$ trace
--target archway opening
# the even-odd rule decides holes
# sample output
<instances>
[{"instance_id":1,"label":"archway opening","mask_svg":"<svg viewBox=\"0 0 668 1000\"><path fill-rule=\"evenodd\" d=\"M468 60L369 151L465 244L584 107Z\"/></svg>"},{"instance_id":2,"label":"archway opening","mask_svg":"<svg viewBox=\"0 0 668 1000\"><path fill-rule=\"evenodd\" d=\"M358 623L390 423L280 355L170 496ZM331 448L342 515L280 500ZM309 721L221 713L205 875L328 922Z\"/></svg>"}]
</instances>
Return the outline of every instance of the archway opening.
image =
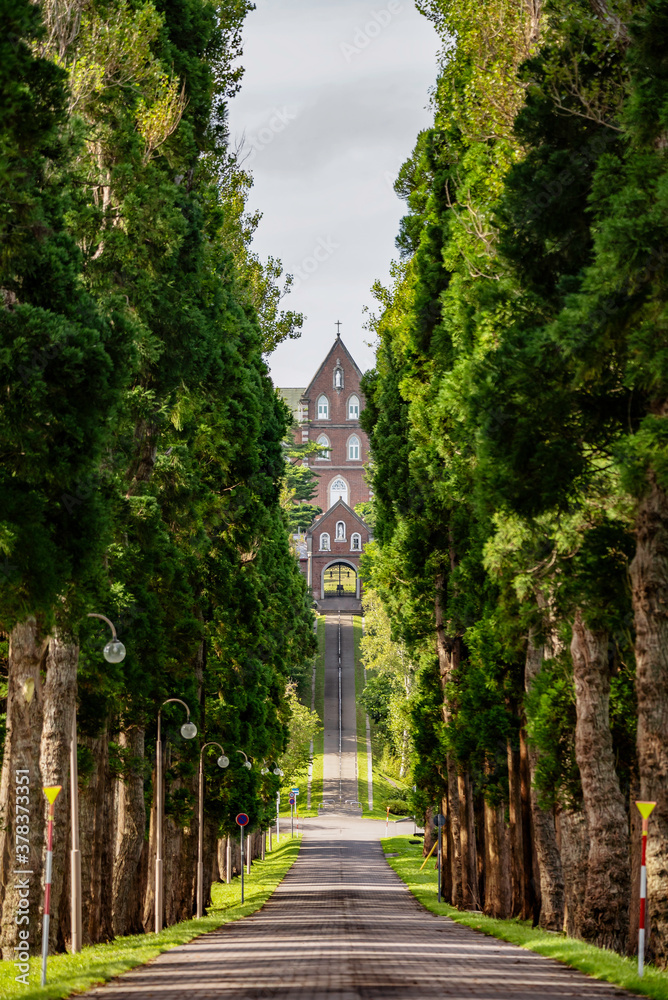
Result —
<instances>
[{"instance_id":1,"label":"archway opening","mask_svg":"<svg viewBox=\"0 0 668 1000\"><path fill-rule=\"evenodd\" d=\"M336 563L331 565L324 571L323 590L323 597L327 598L344 597L357 597L357 573L355 569L346 563Z\"/></svg>"}]
</instances>

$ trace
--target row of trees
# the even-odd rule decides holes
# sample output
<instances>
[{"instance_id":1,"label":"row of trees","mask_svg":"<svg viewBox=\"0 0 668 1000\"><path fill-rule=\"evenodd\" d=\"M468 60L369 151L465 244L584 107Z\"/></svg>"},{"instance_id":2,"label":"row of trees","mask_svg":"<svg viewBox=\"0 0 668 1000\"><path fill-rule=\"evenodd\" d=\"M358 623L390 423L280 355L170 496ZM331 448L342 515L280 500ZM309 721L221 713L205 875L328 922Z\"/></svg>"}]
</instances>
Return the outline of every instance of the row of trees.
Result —
<instances>
[{"instance_id":1,"label":"row of trees","mask_svg":"<svg viewBox=\"0 0 668 1000\"><path fill-rule=\"evenodd\" d=\"M237 811L249 812L252 827L267 824L278 780L260 769L286 750L290 709L285 685L298 680L315 647L305 585L289 547L279 496L285 463L282 442L290 416L274 392L262 357L284 338L298 335L302 317L280 311L281 267L274 259L263 265L247 248L257 220L243 206L251 182L228 147L226 104L239 86L240 27L251 5L244 0L122 0L34 4L26 0L0 0L0 462L0 622L5 711L0 799L0 891L2 954L13 957L19 896L15 872L17 828L30 827L29 871L42 871L44 807L41 785L63 784L57 803L52 905L53 948L69 942L68 761L73 714L78 708L81 840L84 902L84 944L151 927L155 839L152 770L158 705L175 695L187 701L202 738L219 740L233 763L207 791L207 879L214 876L216 837L232 831ZM165 708L166 744L165 921L192 915L197 834L195 803L198 748L179 739L180 706ZM108 665L102 657L106 626L85 616L93 610L113 619L128 653L122 664ZM19 768L30 774L29 815L17 816L15 776ZM38 946L39 874L31 881L31 945ZM255 762L250 772L241 766L240 748Z\"/></svg>"},{"instance_id":2,"label":"row of trees","mask_svg":"<svg viewBox=\"0 0 668 1000\"><path fill-rule=\"evenodd\" d=\"M423 807L439 806L448 818L444 896L459 907L479 906L492 915L519 915L621 952L634 951L637 932L639 821L634 799L656 800L648 847L649 957L664 967L668 962L668 553L666 237L668 233L668 71L665 56L668 4L661 0L567 0L473 3L463 0L421 0L443 39L442 68L433 94L434 126L422 132L395 185L409 207L396 242L400 253L390 288L376 287L381 312L372 322L379 339L376 369L366 375L364 424L371 438L377 539L363 570L392 622L394 638L416 669L411 732L415 779Z\"/></svg>"}]
</instances>

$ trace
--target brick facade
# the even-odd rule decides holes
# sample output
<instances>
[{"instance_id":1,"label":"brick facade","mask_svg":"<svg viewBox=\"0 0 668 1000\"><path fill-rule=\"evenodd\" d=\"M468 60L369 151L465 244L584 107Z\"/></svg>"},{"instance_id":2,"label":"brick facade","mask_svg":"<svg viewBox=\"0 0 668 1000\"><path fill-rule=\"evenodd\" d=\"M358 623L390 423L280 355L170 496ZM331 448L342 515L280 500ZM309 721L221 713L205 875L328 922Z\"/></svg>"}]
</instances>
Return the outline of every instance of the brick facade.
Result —
<instances>
[{"instance_id":1,"label":"brick facade","mask_svg":"<svg viewBox=\"0 0 668 1000\"><path fill-rule=\"evenodd\" d=\"M352 509L359 502L370 500L370 492L364 478L364 464L368 461L369 449L368 437L360 426L359 415L364 407L364 398L360 390L361 372L339 336L336 340L309 386L301 393L296 409L295 441L300 442L322 440L330 445L329 457L310 457L309 464L319 476L318 495L311 501L326 511L338 497L342 497ZM297 390L281 390L286 401L291 393L290 402L293 406Z\"/></svg>"},{"instance_id":2,"label":"brick facade","mask_svg":"<svg viewBox=\"0 0 668 1000\"><path fill-rule=\"evenodd\" d=\"M361 598L361 585L358 573L361 553L372 537L370 530L364 521L342 500L338 500L330 509L318 517L306 534L306 576L315 600L338 596L337 587L341 588L341 596Z\"/></svg>"},{"instance_id":3,"label":"brick facade","mask_svg":"<svg viewBox=\"0 0 668 1000\"><path fill-rule=\"evenodd\" d=\"M304 537L294 536L302 573L306 576L316 601L342 597L359 605L361 583L358 573L361 553L372 536L367 524L353 511L354 505L372 498L364 477L364 466L369 457L369 442L359 420L365 401L360 389L361 371L338 335L331 349L307 389L285 388L279 390L295 417L294 437L297 443L312 441L329 445L329 454L325 457L309 456L309 465L319 477L318 492L311 502L323 510ZM322 549L322 537L328 534L328 548Z\"/></svg>"}]
</instances>

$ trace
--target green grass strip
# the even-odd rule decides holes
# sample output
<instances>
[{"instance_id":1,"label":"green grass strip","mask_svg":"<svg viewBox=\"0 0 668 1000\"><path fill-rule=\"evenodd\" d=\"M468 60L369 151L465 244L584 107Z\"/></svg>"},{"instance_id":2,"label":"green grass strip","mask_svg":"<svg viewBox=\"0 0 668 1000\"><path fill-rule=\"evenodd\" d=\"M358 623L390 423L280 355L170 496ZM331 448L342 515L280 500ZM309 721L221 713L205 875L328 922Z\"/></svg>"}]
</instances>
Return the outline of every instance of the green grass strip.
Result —
<instances>
[{"instance_id":1,"label":"green grass strip","mask_svg":"<svg viewBox=\"0 0 668 1000\"><path fill-rule=\"evenodd\" d=\"M361 652L361 642L363 635L363 628L362 617L354 616L352 620L353 624L354 658L355 694L356 710L356 725L357 737L356 741L358 784L358 799L362 803L363 813L368 813L368 765L366 739L366 715L360 700L361 695L365 687L364 668Z\"/></svg>"},{"instance_id":2,"label":"green grass strip","mask_svg":"<svg viewBox=\"0 0 668 1000\"><path fill-rule=\"evenodd\" d=\"M385 853L397 853L398 857L387 858L388 862L422 905L435 914L449 917L454 921L472 929L508 942L565 964L599 980L613 984L630 992L662 1000L668 1000L668 974L646 964L643 978L637 975L637 961L635 957L625 958L615 953L560 934L532 927L531 923L517 919L498 919L460 911L447 904L437 902L437 875L431 860L420 873L419 869L423 861L422 845L411 845L407 836L382 838L381 844Z\"/></svg>"},{"instance_id":3,"label":"green grass strip","mask_svg":"<svg viewBox=\"0 0 668 1000\"><path fill-rule=\"evenodd\" d=\"M25 1000L59 1000L87 990L148 962L163 952L187 943L196 937L249 915L261 908L293 865L299 850L299 840L281 840L281 845L266 856L265 861L254 860L250 876L245 876L245 903L240 904L240 882L238 878L227 884L215 883L212 888L213 903L206 916L200 920L192 919L172 926L157 934L152 933L117 938L109 943L85 947L79 954L59 954L49 958L46 987L39 986L41 975L41 956L30 959L30 986L16 981L17 970L13 962L0 960L0 997L6 1000L16 997Z\"/></svg>"},{"instance_id":4,"label":"green grass strip","mask_svg":"<svg viewBox=\"0 0 668 1000\"><path fill-rule=\"evenodd\" d=\"M325 654L325 635L326 619L324 615L319 615L317 619L317 634L318 652L316 658L315 691L315 709L322 725L324 725ZM314 754L311 791L312 813L316 816L319 804L322 800L323 790L324 729L314 738Z\"/></svg>"}]
</instances>

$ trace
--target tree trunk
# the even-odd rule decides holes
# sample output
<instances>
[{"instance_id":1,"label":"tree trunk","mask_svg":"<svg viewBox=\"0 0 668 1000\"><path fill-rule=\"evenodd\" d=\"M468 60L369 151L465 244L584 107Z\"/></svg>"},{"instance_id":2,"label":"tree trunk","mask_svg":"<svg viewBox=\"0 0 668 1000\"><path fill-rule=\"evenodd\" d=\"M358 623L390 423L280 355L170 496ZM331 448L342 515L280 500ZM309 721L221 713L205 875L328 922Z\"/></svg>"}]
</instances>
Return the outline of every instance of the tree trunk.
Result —
<instances>
[{"instance_id":1,"label":"tree trunk","mask_svg":"<svg viewBox=\"0 0 668 1000\"><path fill-rule=\"evenodd\" d=\"M46 651L46 643L41 639L36 620L30 618L25 622L14 627L9 637L9 660L6 731L0 793L0 888L2 892L2 928L0 942L3 958L15 960L14 948L20 941L29 940L31 954L40 954L42 848L46 810L40 766L40 742L43 718L43 700L40 668ZM26 929L29 933L28 940L18 934ZM33 874L17 875L13 873L24 870Z\"/></svg>"},{"instance_id":2,"label":"tree trunk","mask_svg":"<svg viewBox=\"0 0 668 1000\"><path fill-rule=\"evenodd\" d=\"M470 868L470 854L468 814L468 802L466 782L466 775L460 772L457 777L458 785L459 817L460 843L460 850L462 874L462 907L468 909L472 908L472 898L471 894L472 882L472 874Z\"/></svg>"},{"instance_id":3,"label":"tree trunk","mask_svg":"<svg viewBox=\"0 0 668 1000\"><path fill-rule=\"evenodd\" d=\"M128 772L124 778L118 781L116 792L116 835L113 882L113 903L112 916L114 935L124 935L142 932L142 888L139 876L146 828L146 816L143 772L145 732L142 726L133 726L119 733L119 745L127 750L130 756Z\"/></svg>"},{"instance_id":4,"label":"tree trunk","mask_svg":"<svg viewBox=\"0 0 668 1000\"><path fill-rule=\"evenodd\" d=\"M499 804L496 809L501 863L500 882L502 909L502 916L508 919L511 915L512 902L511 857L510 829L505 817L505 804Z\"/></svg>"},{"instance_id":5,"label":"tree trunk","mask_svg":"<svg viewBox=\"0 0 668 1000\"><path fill-rule=\"evenodd\" d=\"M493 917L504 917L501 880L501 845L499 841L499 829L497 819L497 808L484 801L485 843L485 892L484 911L485 915Z\"/></svg>"},{"instance_id":6,"label":"tree trunk","mask_svg":"<svg viewBox=\"0 0 668 1000\"><path fill-rule=\"evenodd\" d=\"M451 905L461 908L463 899L461 836L460 813L457 770L449 754L447 760L448 787L447 791L449 826L451 836L450 865Z\"/></svg>"},{"instance_id":7,"label":"tree trunk","mask_svg":"<svg viewBox=\"0 0 668 1000\"><path fill-rule=\"evenodd\" d=\"M112 789L109 773L108 734L106 730L97 738L85 737L78 741L90 751L93 763L92 770L85 785L80 791L80 838L82 881L82 936L84 945L110 941L113 937L112 908L113 858L114 836Z\"/></svg>"},{"instance_id":8,"label":"tree trunk","mask_svg":"<svg viewBox=\"0 0 668 1000\"><path fill-rule=\"evenodd\" d=\"M50 950L64 950L66 939L70 937L69 919L65 928L57 918L69 861L68 849L70 841L68 834L70 821L70 795L69 782L71 743L76 700L79 648L77 644L65 641L57 632L50 640L46 662L46 679L43 690L43 723L40 753L40 766L44 785L62 785L62 790L55 802L55 813L51 899L51 912L54 916L50 925Z\"/></svg>"},{"instance_id":9,"label":"tree trunk","mask_svg":"<svg viewBox=\"0 0 668 1000\"><path fill-rule=\"evenodd\" d=\"M441 832L442 836L442 840L441 844L442 854L441 889L442 897L444 901L451 903L452 897L452 868L451 863L452 849L452 837L450 825L450 820L447 794L441 799L441 812L446 818L446 824Z\"/></svg>"},{"instance_id":10,"label":"tree trunk","mask_svg":"<svg viewBox=\"0 0 668 1000\"><path fill-rule=\"evenodd\" d=\"M474 828L476 848L477 882L477 895L475 901L476 908L481 911L484 909L485 889L485 830L484 807L484 796L479 792L473 793Z\"/></svg>"},{"instance_id":11,"label":"tree trunk","mask_svg":"<svg viewBox=\"0 0 668 1000\"><path fill-rule=\"evenodd\" d=\"M628 820L615 766L609 717L610 682L608 660L608 633L603 631L593 632L584 624L579 610L575 617L571 647L575 683L577 720L575 739L575 752L582 783L583 801L589 836L589 854L581 924L576 927L576 934L598 946L622 952L625 948L628 931L630 885Z\"/></svg>"},{"instance_id":12,"label":"tree trunk","mask_svg":"<svg viewBox=\"0 0 668 1000\"><path fill-rule=\"evenodd\" d=\"M668 738L668 596L668 496L656 483L652 475L648 494L639 505L636 517L636 553L630 567L636 635L635 649L638 710L637 748L641 799L658 803L650 819L650 831L647 844L648 958L662 968L668 966Z\"/></svg>"},{"instance_id":13,"label":"tree trunk","mask_svg":"<svg viewBox=\"0 0 668 1000\"><path fill-rule=\"evenodd\" d=\"M563 810L558 813L556 826L564 883L564 921L562 929L571 937L579 936L579 929L582 925L584 910L584 891L586 884L589 850L589 842L585 812L578 810Z\"/></svg>"},{"instance_id":14,"label":"tree trunk","mask_svg":"<svg viewBox=\"0 0 668 1000\"><path fill-rule=\"evenodd\" d=\"M434 813L432 807L428 807L425 811L425 819L424 828L425 832L423 846L423 856L426 857L431 850L435 841L434 827L433 823L434 819Z\"/></svg>"},{"instance_id":15,"label":"tree trunk","mask_svg":"<svg viewBox=\"0 0 668 1000\"><path fill-rule=\"evenodd\" d=\"M477 871L477 856L475 838L472 793L470 778L468 772L462 772L458 777L459 815L462 873L462 905L468 909L475 907L478 896Z\"/></svg>"},{"instance_id":16,"label":"tree trunk","mask_svg":"<svg viewBox=\"0 0 668 1000\"><path fill-rule=\"evenodd\" d=\"M637 955L638 945L640 880L641 860L642 826L642 818L635 804L640 798L638 775L634 774L631 779L629 793L630 836L631 850L631 882L628 937L625 952L629 955Z\"/></svg>"},{"instance_id":17,"label":"tree trunk","mask_svg":"<svg viewBox=\"0 0 668 1000\"><path fill-rule=\"evenodd\" d=\"M537 866L534 861L534 851L531 816L531 780L529 762L529 753L526 735L525 720L520 729L520 789L523 857L522 864L522 905L520 916L522 920L532 919L537 925L540 914L539 887L537 883Z\"/></svg>"},{"instance_id":18,"label":"tree trunk","mask_svg":"<svg viewBox=\"0 0 668 1000\"><path fill-rule=\"evenodd\" d=\"M521 794L520 758L519 749L515 749L510 738L507 742L508 775L509 781L509 816L511 871L511 913L513 917L521 915L523 910L524 894L523 866L524 860Z\"/></svg>"},{"instance_id":19,"label":"tree trunk","mask_svg":"<svg viewBox=\"0 0 668 1000\"><path fill-rule=\"evenodd\" d=\"M451 639L447 636L442 607L443 578L440 574L436 579L435 596L435 612L436 646L439 665L440 680L443 693L442 716L444 723L448 725L451 718L451 710L446 693L446 689L459 662L460 643L458 638ZM460 907L462 903L462 874L461 833L459 815L458 775L454 760L448 755L446 760L448 785L448 814L452 846L450 867L452 888L452 905Z\"/></svg>"},{"instance_id":20,"label":"tree trunk","mask_svg":"<svg viewBox=\"0 0 668 1000\"><path fill-rule=\"evenodd\" d=\"M539 925L545 929L559 931L563 929L564 915L564 881L560 855L557 845L555 823L552 813L540 808L534 783L538 752L529 745L528 756L532 784L531 795L531 808L535 846L540 880L541 908ZM534 680L541 668L543 656L543 649L534 645L531 633L528 640L525 670L525 689L529 691Z\"/></svg>"}]
</instances>

